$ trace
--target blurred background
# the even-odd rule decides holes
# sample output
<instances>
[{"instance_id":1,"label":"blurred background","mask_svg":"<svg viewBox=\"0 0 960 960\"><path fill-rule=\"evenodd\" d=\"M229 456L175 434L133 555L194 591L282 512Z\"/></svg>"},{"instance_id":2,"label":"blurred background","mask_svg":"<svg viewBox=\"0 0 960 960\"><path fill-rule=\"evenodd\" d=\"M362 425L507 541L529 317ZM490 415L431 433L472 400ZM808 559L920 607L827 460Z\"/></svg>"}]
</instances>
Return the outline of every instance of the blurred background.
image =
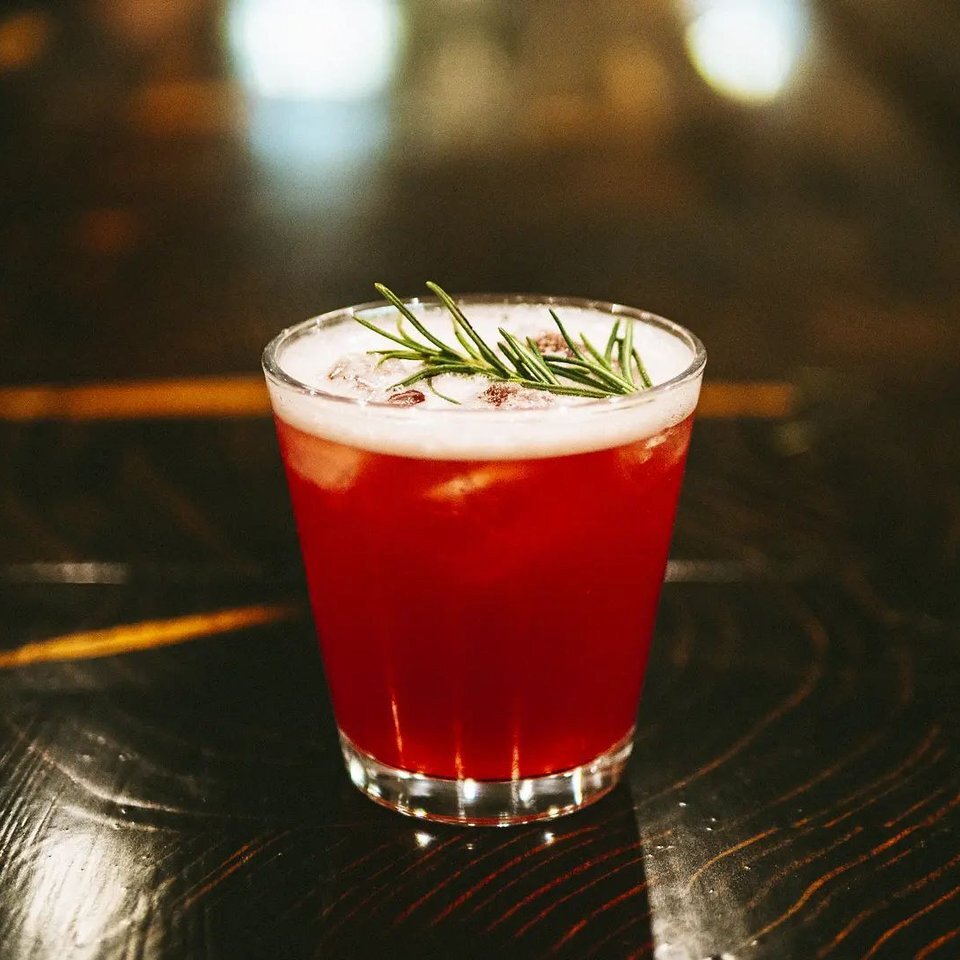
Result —
<instances>
[{"instance_id":1,"label":"blurred background","mask_svg":"<svg viewBox=\"0 0 960 960\"><path fill-rule=\"evenodd\" d=\"M670 316L694 328L709 345L712 378L791 378L799 368L857 369L880 383L950 383L960 358L960 6L950 0L150 0L7 2L0 17L2 116L0 251L0 383L20 384L256 371L263 343L280 327L331 308L371 298L374 279L412 295L430 278L455 291L538 291L619 300Z\"/></svg>"},{"instance_id":2,"label":"blurred background","mask_svg":"<svg viewBox=\"0 0 960 960\"><path fill-rule=\"evenodd\" d=\"M670 957L956 956L960 500L960 2L948 0L9 0L0 5L0 612L0 957L13 958L359 957L384 955L377 930L405 945L487 884L478 918L429 928L444 956L531 956L490 930L534 896L561 908L530 936L556 948L596 916L563 957L624 957L613 937L625 931L633 957ZM572 821L576 843L547 853L553 832L441 842L357 797L342 774L305 603L292 520L259 366L261 348L283 325L373 296L374 280L415 295L429 278L456 292L543 292L622 301L676 319L701 334L710 354L629 787L597 809L603 829ZM673 923L690 953L663 950ZM503 931L530 927L522 912Z\"/></svg>"}]
</instances>

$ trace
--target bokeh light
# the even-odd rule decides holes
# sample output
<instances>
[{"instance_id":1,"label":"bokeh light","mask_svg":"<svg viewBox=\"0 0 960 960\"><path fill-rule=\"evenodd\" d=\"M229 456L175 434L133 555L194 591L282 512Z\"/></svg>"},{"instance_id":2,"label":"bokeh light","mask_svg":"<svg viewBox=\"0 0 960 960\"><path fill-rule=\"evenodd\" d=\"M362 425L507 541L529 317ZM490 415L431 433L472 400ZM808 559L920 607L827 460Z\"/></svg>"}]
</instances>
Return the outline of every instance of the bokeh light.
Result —
<instances>
[{"instance_id":1,"label":"bokeh light","mask_svg":"<svg viewBox=\"0 0 960 960\"><path fill-rule=\"evenodd\" d=\"M228 36L241 80L250 91L265 97L296 99L354 100L375 96L387 88L395 69L402 21L394 0L235 0L228 13Z\"/></svg>"},{"instance_id":2,"label":"bokeh light","mask_svg":"<svg viewBox=\"0 0 960 960\"><path fill-rule=\"evenodd\" d=\"M789 0L714 0L704 6L687 28L685 39L689 56L700 75L719 93L742 102L765 103L777 98L791 79L804 44L805 25L800 10Z\"/></svg>"}]
</instances>

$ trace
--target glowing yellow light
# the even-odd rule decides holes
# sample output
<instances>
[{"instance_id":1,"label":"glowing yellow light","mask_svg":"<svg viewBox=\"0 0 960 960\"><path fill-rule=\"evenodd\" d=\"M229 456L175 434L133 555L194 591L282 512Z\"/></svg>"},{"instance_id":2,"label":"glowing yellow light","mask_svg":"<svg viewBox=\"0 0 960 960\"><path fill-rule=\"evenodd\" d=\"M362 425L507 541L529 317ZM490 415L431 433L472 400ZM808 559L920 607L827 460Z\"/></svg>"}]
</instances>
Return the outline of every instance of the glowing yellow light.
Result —
<instances>
[{"instance_id":1,"label":"glowing yellow light","mask_svg":"<svg viewBox=\"0 0 960 960\"><path fill-rule=\"evenodd\" d=\"M394 0L235 0L229 12L228 33L242 79L252 92L265 97L295 99L357 100L373 96L386 89L394 70L399 45L400 19Z\"/></svg>"},{"instance_id":2,"label":"glowing yellow light","mask_svg":"<svg viewBox=\"0 0 960 960\"><path fill-rule=\"evenodd\" d=\"M0 669L23 667L39 663L107 657L143 650L150 650L187 641L278 622L296 615L296 608L288 605L256 605L188 615L162 620L147 621L55 636L0 652Z\"/></svg>"},{"instance_id":3,"label":"glowing yellow light","mask_svg":"<svg viewBox=\"0 0 960 960\"><path fill-rule=\"evenodd\" d=\"M49 43L51 31L51 24L47 15L37 12L29 12L15 15L0 22L0 71L23 69L35 63L45 51Z\"/></svg>"},{"instance_id":4,"label":"glowing yellow light","mask_svg":"<svg viewBox=\"0 0 960 960\"><path fill-rule=\"evenodd\" d=\"M687 52L698 72L718 92L737 100L760 103L772 100L783 90L793 73L801 47L802 23L792 3L772 0L714 0L686 29Z\"/></svg>"}]
</instances>

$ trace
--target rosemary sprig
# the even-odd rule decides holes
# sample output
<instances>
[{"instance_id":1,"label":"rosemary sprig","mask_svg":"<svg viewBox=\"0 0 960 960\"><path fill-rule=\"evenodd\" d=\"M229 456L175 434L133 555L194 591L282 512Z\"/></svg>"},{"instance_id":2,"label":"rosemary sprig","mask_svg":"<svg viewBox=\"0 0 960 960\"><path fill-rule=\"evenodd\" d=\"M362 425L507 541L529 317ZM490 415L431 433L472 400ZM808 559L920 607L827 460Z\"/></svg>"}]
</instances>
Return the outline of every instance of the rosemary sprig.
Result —
<instances>
[{"instance_id":1,"label":"rosemary sprig","mask_svg":"<svg viewBox=\"0 0 960 960\"><path fill-rule=\"evenodd\" d=\"M375 289L399 312L396 333L391 333L359 315L353 315L357 322L399 346L369 352L379 356L381 363L391 359L420 362L420 368L393 386L404 389L422 381L437 395L452 403L459 402L434 390L432 379L443 374L483 376L492 381L510 383L555 394L599 399L636 393L652 385L634 342L633 320L620 318L614 322L602 354L583 333L578 344L570 335L553 308L549 312L570 355L544 351L530 336L523 340L501 327L498 332L501 338L493 347L478 333L457 304L438 284L427 282L427 286L450 314L458 347L450 345L423 324L399 297L383 284L375 283ZM420 338L409 332L405 324L409 324Z\"/></svg>"}]
</instances>

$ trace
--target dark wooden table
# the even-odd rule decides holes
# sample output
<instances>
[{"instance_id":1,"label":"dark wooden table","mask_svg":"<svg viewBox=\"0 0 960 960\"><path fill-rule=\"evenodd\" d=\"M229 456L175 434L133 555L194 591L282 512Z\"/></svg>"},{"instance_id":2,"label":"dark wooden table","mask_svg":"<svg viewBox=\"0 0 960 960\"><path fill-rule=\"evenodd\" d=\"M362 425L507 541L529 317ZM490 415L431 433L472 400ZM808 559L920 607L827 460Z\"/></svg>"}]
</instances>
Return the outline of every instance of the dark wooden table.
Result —
<instances>
[{"instance_id":1,"label":"dark wooden table","mask_svg":"<svg viewBox=\"0 0 960 960\"><path fill-rule=\"evenodd\" d=\"M949 3L766 5L743 21L718 1L694 30L688 9L668 3L347 2L114 0L96 4L24 4L0 14L0 115L10 133L0 154L0 333L0 958L542 958L657 960L960 957L960 390L959 15ZM689 324L712 355L627 783L590 810L545 825L499 831L443 828L389 814L360 797L342 772L257 357L274 331L311 313L367 298L374 278L409 293L430 277L455 290L542 290L638 303ZM752 52L730 59L730 22Z\"/></svg>"}]
</instances>

